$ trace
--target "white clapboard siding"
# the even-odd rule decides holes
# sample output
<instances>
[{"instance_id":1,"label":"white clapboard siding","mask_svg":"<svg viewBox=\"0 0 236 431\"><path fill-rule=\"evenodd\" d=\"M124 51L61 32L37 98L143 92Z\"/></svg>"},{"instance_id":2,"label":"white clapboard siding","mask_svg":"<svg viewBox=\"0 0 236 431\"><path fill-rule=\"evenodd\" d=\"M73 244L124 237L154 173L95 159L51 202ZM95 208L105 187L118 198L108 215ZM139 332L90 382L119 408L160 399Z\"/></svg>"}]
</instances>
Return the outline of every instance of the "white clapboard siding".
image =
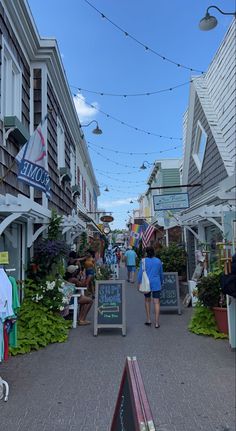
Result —
<instances>
[{"instance_id":1,"label":"white clapboard siding","mask_svg":"<svg viewBox=\"0 0 236 431\"><path fill-rule=\"evenodd\" d=\"M205 75L194 79L194 85L203 108L217 145L229 176L235 171L236 156L236 120L235 116L236 94L236 75L235 40L236 36L235 31L235 21L229 29L223 41L211 63L208 70Z\"/></svg>"},{"instance_id":2,"label":"white clapboard siding","mask_svg":"<svg viewBox=\"0 0 236 431\"><path fill-rule=\"evenodd\" d=\"M236 161L236 147L235 143L236 139L236 120L235 116L236 94L236 77L235 73L236 69L235 47L236 31L235 19L228 31L211 64L205 76L204 82L205 81L212 106L218 119L218 125L221 130L229 155L234 166Z\"/></svg>"}]
</instances>

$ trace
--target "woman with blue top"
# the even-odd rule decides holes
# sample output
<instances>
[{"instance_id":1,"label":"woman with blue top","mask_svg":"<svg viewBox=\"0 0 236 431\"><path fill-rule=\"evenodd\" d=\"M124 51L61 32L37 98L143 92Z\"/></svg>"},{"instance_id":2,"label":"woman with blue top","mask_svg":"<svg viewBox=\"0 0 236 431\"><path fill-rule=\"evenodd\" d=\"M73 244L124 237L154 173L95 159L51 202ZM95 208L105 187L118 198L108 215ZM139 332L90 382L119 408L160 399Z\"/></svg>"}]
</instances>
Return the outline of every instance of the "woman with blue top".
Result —
<instances>
[{"instance_id":1,"label":"woman with blue top","mask_svg":"<svg viewBox=\"0 0 236 431\"><path fill-rule=\"evenodd\" d=\"M163 281L163 268L161 260L155 256L154 247L146 247L145 269L150 282L150 286L151 292L144 294L145 298L145 308L147 319L144 325L151 326L151 319L150 315L151 307L151 296L153 299L155 315L155 329L160 327L159 321L160 311L160 294ZM138 273L138 283L140 284L142 280L142 263Z\"/></svg>"}]
</instances>

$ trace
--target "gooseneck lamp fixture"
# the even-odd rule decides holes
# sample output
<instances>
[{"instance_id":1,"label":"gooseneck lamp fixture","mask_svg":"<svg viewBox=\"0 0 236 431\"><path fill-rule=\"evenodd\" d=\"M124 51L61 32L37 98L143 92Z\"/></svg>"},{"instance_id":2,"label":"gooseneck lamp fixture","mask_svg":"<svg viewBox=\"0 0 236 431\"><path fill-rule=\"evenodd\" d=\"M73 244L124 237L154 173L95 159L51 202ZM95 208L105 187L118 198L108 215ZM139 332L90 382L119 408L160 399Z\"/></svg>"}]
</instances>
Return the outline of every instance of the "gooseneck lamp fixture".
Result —
<instances>
[{"instance_id":1,"label":"gooseneck lamp fixture","mask_svg":"<svg viewBox=\"0 0 236 431\"><path fill-rule=\"evenodd\" d=\"M226 15L234 15L232 16L236 17L236 12L225 12L221 10L221 9L214 5L212 5L208 7L206 11L205 17L200 20L199 24L199 28L204 31L208 31L211 30L216 27L218 22L216 18L215 17L210 15L208 11L212 8L217 9L221 14Z\"/></svg>"},{"instance_id":2,"label":"gooseneck lamp fixture","mask_svg":"<svg viewBox=\"0 0 236 431\"><path fill-rule=\"evenodd\" d=\"M146 167L145 164L148 164L148 166L152 166L155 164L153 163L149 163L148 161L144 161L140 167L139 169L143 170L147 169L147 165Z\"/></svg>"},{"instance_id":3,"label":"gooseneck lamp fixture","mask_svg":"<svg viewBox=\"0 0 236 431\"><path fill-rule=\"evenodd\" d=\"M101 129L100 129L97 121L95 120L93 120L91 121L87 124L82 124L81 127L84 128L82 127L87 127L93 123L94 121L96 124L96 128L91 132L97 135L101 135L103 133Z\"/></svg>"}]
</instances>

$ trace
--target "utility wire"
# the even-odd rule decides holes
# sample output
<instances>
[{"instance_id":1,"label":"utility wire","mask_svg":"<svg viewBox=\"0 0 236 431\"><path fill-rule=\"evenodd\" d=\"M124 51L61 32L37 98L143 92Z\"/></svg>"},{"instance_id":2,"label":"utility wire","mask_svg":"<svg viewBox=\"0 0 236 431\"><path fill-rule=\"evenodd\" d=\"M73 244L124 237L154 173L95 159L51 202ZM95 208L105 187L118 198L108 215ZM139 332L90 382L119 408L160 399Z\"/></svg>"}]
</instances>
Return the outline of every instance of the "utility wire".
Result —
<instances>
[{"instance_id":1,"label":"utility wire","mask_svg":"<svg viewBox=\"0 0 236 431\"><path fill-rule=\"evenodd\" d=\"M81 92L81 91L85 92L102 96L121 97L125 98L132 97L148 96L162 93L172 91L176 89L187 85L193 82L193 80L188 81L181 84L164 89L153 91L146 92L142 93L129 93L125 94L113 93L97 91L88 90L78 86L70 85L71 88L74 88Z\"/></svg>"},{"instance_id":2,"label":"utility wire","mask_svg":"<svg viewBox=\"0 0 236 431\"><path fill-rule=\"evenodd\" d=\"M107 20L111 24L118 30L123 33L126 37L128 37L138 44L138 45L142 46L145 50L154 54L163 60L168 62L180 68L186 69L192 71L199 72L203 74L204 72L200 70L189 67L177 62L176 62L165 56L156 51L137 39L137 38L133 36L123 29L118 25L106 16L92 4L87 0L84 0L85 4L86 3L93 9L98 13L99 13L102 18Z\"/></svg>"},{"instance_id":3,"label":"utility wire","mask_svg":"<svg viewBox=\"0 0 236 431\"><path fill-rule=\"evenodd\" d=\"M162 135L142 129L139 128L131 125L103 111L92 104L91 104L84 100L85 99L81 97L77 94L73 94L73 96L78 98L88 105L89 106L106 116L108 118L112 119L117 122L130 128L143 133L161 138L172 140L182 140L182 138L179 138Z\"/></svg>"}]
</instances>

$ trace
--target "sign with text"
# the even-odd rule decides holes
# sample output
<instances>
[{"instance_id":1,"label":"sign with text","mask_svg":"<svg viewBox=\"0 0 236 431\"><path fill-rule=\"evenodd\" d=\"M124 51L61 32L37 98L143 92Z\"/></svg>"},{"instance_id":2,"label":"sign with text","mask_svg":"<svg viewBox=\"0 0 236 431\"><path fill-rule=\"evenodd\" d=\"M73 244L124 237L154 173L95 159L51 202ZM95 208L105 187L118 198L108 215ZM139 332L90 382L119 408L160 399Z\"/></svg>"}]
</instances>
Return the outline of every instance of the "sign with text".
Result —
<instances>
[{"instance_id":1,"label":"sign with text","mask_svg":"<svg viewBox=\"0 0 236 431\"><path fill-rule=\"evenodd\" d=\"M171 210L178 210L182 209L189 208L189 200L188 193L173 193L175 194L154 195L153 194L153 199L154 211Z\"/></svg>"},{"instance_id":2,"label":"sign with text","mask_svg":"<svg viewBox=\"0 0 236 431\"><path fill-rule=\"evenodd\" d=\"M9 264L9 255L7 251L3 251L5 252L0 252L0 264Z\"/></svg>"},{"instance_id":3,"label":"sign with text","mask_svg":"<svg viewBox=\"0 0 236 431\"><path fill-rule=\"evenodd\" d=\"M180 297L179 288L179 284L178 273L176 272L166 272L163 274L164 280L161 292L160 300L161 310L169 310L167 311L176 310L180 315L181 313Z\"/></svg>"},{"instance_id":4,"label":"sign with text","mask_svg":"<svg viewBox=\"0 0 236 431\"><path fill-rule=\"evenodd\" d=\"M115 409L111 426L110 431L155 431L156 429L154 424L152 415L139 368L136 358L127 357L122 377L119 391Z\"/></svg>"},{"instance_id":5,"label":"sign with text","mask_svg":"<svg viewBox=\"0 0 236 431\"><path fill-rule=\"evenodd\" d=\"M114 219L111 215L103 215L105 216L101 216L100 219L102 222L109 223L115 220Z\"/></svg>"},{"instance_id":6,"label":"sign with text","mask_svg":"<svg viewBox=\"0 0 236 431\"><path fill-rule=\"evenodd\" d=\"M126 335L125 307L125 280L97 280L96 283L95 299L94 316L94 334L96 337L99 328L118 328L122 329L122 335Z\"/></svg>"}]
</instances>

